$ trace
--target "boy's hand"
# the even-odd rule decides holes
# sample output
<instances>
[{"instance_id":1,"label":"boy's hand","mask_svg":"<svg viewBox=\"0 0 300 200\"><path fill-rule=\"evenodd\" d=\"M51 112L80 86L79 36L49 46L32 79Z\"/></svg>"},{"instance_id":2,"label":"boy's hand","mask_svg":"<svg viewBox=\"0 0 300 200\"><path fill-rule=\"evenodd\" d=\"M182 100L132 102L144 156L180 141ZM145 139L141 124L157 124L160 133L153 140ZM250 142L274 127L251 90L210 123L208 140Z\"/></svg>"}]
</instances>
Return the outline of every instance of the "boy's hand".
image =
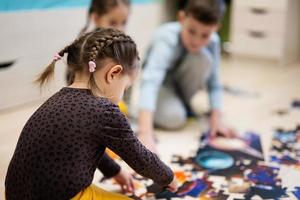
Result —
<instances>
[{"instance_id":1,"label":"boy's hand","mask_svg":"<svg viewBox=\"0 0 300 200\"><path fill-rule=\"evenodd\" d=\"M134 188L133 179L132 175L127 172L126 170L122 169L121 169L119 173L115 176L113 177L116 182L121 186L123 194L124 193L129 193L134 194L134 190L135 190Z\"/></svg>"},{"instance_id":2,"label":"boy's hand","mask_svg":"<svg viewBox=\"0 0 300 200\"><path fill-rule=\"evenodd\" d=\"M157 150L155 141L154 137L153 120L153 112L144 110L143 110L139 112L138 121L138 138L145 147L154 153L158 154L156 153L158 152Z\"/></svg>"},{"instance_id":3,"label":"boy's hand","mask_svg":"<svg viewBox=\"0 0 300 200\"><path fill-rule=\"evenodd\" d=\"M154 134L152 133L138 133L138 138L143 145L148 149L154 153L157 154L158 152L156 147L156 143L154 138Z\"/></svg>"},{"instance_id":4,"label":"boy's hand","mask_svg":"<svg viewBox=\"0 0 300 200\"><path fill-rule=\"evenodd\" d=\"M213 111L212 111L210 119L210 137L222 136L227 137L237 137L237 134L235 130L231 128L227 127L222 123L221 118L221 114L219 111L215 110Z\"/></svg>"},{"instance_id":5,"label":"boy's hand","mask_svg":"<svg viewBox=\"0 0 300 200\"><path fill-rule=\"evenodd\" d=\"M220 136L232 138L237 137L236 135L237 135L233 129L227 127L222 124L217 124L219 125L211 125L210 137L215 137Z\"/></svg>"},{"instance_id":6,"label":"boy's hand","mask_svg":"<svg viewBox=\"0 0 300 200\"><path fill-rule=\"evenodd\" d=\"M176 193L178 189L178 185L175 175L171 183L167 186L167 190L168 190L175 193L175 191Z\"/></svg>"}]
</instances>

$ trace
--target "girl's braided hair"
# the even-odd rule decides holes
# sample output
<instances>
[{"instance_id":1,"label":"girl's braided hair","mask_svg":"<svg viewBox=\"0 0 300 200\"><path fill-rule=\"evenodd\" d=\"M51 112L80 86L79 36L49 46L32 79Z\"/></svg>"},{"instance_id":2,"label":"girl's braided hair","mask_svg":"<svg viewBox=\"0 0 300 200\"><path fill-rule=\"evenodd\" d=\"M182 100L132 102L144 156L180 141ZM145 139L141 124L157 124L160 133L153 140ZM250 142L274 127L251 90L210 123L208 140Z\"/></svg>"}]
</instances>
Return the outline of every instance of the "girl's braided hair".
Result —
<instances>
[{"instance_id":1,"label":"girl's braided hair","mask_svg":"<svg viewBox=\"0 0 300 200\"><path fill-rule=\"evenodd\" d=\"M67 53L67 64L69 69L73 72L81 72L88 73L88 63L91 61L97 63L97 69L102 67L104 59L110 59L114 62L123 66L125 73L129 73L138 66L138 62L139 58L137 48L135 43L131 37L120 31L115 29L109 28L99 28L94 31L87 33L83 35L77 39L72 43L61 50L58 54L61 58ZM42 72L36 81L42 87L53 76L55 65L57 59L54 59L50 65ZM90 82L90 88L93 93L98 89L94 79L93 73L91 73Z\"/></svg>"}]
</instances>

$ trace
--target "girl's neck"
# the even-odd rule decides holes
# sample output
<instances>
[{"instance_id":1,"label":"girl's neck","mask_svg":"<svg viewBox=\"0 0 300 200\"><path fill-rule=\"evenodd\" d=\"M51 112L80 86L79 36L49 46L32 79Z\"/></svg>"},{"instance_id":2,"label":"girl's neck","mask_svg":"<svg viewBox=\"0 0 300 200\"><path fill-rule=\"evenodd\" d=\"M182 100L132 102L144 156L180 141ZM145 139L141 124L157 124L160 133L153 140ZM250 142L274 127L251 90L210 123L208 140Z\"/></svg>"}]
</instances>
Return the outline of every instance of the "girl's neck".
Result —
<instances>
[{"instance_id":1,"label":"girl's neck","mask_svg":"<svg viewBox=\"0 0 300 200\"><path fill-rule=\"evenodd\" d=\"M75 73L75 78L72 84L67 87L73 88L82 89L90 89L89 83L90 77L83 74L77 73L76 75ZM107 95L104 88L98 88L99 90L94 92L97 92L94 95L98 97L103 97L111 100L112 101L113 101L113 97L111 95ZM101 83L100 85L102 85Z\"/></svg>"},{"instance_id":2,"label":"girl's neck","mask_svg":"<svg viewBox=\"0 0 300 200\"><path fill-rule=\"evenodd\" d=\"M88 89L89 77L87 75L79 73L76 73L75 76L73 83L70 85L69 86L69 87L76 88L81 88Z\"/></svg>"},{"instance_id":3,"label":"girl's neck","mask_svg":"<svg viewBox=\"0 0 300 200\"><path fill-rule=\"evenodd\" d=\"M75 88L79 88L88 89L89 87L88 86L88 82L86 81L73 80L75 81L70 85L67 87Z\"/></svg>"},{"instance_id":4,"label":"girl's neck","mask_svg":"<svg viewBox=\"0 0 300 200\"><path fill-rule=\"evenodd\" d=\"M73 88L80 89L90 89L88 81L90 80L86 80L77 78L78 79L75 79L73 83L67 87ZM101 97L110 98L106 96L106 94L105 96L103 92L99 91L97 91L94 95L98 97Z\"/></svg>"}]
</instances>

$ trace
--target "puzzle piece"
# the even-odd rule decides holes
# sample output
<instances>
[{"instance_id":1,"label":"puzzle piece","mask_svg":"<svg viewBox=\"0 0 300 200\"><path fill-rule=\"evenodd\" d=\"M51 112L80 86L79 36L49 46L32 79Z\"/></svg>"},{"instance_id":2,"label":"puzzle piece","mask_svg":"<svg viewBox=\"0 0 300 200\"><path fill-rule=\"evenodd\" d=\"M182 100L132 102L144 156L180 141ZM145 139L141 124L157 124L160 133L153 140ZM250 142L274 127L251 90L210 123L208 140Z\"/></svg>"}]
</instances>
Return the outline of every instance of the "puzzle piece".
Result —
<instances>
[{"instance_id":1,"label":"puzzle piece","mask_svg":"<svg viewBox=\"0 0 300 200\"><path fill-rule=\"evenodd\" d=\"M257 195L261 197L263 199L279 199L283 197L287 197L288 196L286 192L286 188L282 188L281 186L272 186L260 185L256 185L251 187L249 192L244 195L245 199L250 199L255 196Z\"/></svg>"},{"instance_id":2,"label":"puzzle piece","mask_svg":"<svg viewBox=\"0 0 300 200\"><path fill-rule=\"evenodd\" d=\"M300 108L300 100L295 100L291 103L291 107L294 108Z\"/></svg>"},{"instance_id":3,"label":"puzzle piece","mask_svg":"<svg viewBox=\"0 0 300 200\"><path fill-rule=\"evenodd\" d=\"M286 165L293 166L298 169L300 169L300 128L299 126L295 128L297 129L292 130L288 130L278 129L276 130L273 137L271 150L270 157L270 161L273 162L280 164Z\"/></svg>"},{"instance_id":4,"label":"puzzle piece","mask_svg":"<svg viewBox=\"0 0 300 200\"><path fill-rule=\"evenodd\" d=\"M204 179L195 179L197 180L187 182L185 183L178 189L177 194L177 195L181 197L186 196L199 197L202 192L210 187L211 187L211 183Z\"/></svg>"},{"instance_id":5,"label":"puzzle piece","mask_svg":"<svg viewBox=\"0 0 300 200\"><path fill-rule=\"evenodd\" d=\"M296 187L295 190L294 192L293 190L293 193L298 200L300 200L300 187Z\"/></svg>"},{"instance_id":6,"label":"puzzle piece","mask_svg":"<svg viewBox=\"0 0 300 200\"><path fill-rule=\"evenodd\" d=\"M249 181L245 181L244 179L238 178L233 178L229 181L228 186L228 192L231 193L246 193L249 189L251 185Z\"/></svg>"},{"instance_id":7,"label":"puzzle piece","mask_svg":"<svg viewBox=\"0 0 300 200\"><path fill-rule=\"evenodd\" d=\"M281 181L279 177L278 178L279 168L266 166L259 165L261 166L257 166L254 168L245 170L244 174L246 179L251 182L255 184L273 186L280 185Z\"/></svg>"}]
</instances>

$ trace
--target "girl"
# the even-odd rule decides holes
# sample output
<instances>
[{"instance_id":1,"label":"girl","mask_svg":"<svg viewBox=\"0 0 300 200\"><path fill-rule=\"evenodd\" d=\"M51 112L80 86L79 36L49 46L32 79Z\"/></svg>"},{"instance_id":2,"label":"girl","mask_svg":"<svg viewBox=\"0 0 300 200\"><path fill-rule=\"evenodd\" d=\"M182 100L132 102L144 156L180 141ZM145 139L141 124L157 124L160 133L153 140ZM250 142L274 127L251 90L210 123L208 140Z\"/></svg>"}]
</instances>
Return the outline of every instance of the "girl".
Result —
<instances>
[{"instance_id":1,"label":"girl","mask_svg":"<svg viewBox=\"0 0 300 200\"><path fill-rule=\"evenodd\" d=\"M126 26L128 17L129 17L130 5L130 0L92 0L88 13L87 21L83 29L81 30L80 35L84 34L88 29L90 26L92 20L92 22L93 26L97 28L103 27L108 28L115 28L119 30L124 31ZM67 84L70 85L74 80L74 72L71 71L71 69L68 69L66 78L67 80Z\"/></svg>"},{"instance_id":2,"label":"girl","mask_svg":"<svg viewBox=\"0 0 300 200\"><path fill-rule=\"evenodd\" d=\"M80 35L84 34L90 26L91 22L93 26L98 28L102 27L109 28L115 28L122 31L125 31L125 27L127 23L130 11L130 0L92 0L88 13L87 21L83 29L81 30ZM66 78L68 86L73 83L74 77L74 73L68 68ZM122 111L122 112L128 114L127 105L122 101L118 104ZM129 98L130 94L125 97Z\"/></svg>"},{"instance_id":3,"label":"girl","mask_svg":"<svg viewBox=\"0 0 300 200\"><path fill-rule=\"evenodd\" d=\"M116 105L122 97L124 92L132 83L139 69L139 60L136 45L130 37L115 29L99 29L84 35L62 50L54 57L53 61L40 76L37 81L42 87L53 76L54 68L57 61L67 54L67 64L75 73L75 81L68 87L63 88L46 101L30 118L22 131L15 151L7 172L5 183L7 200L16 199L71 199L75 200L84 199L129 199L125 196L105 191L91 184L95 170L98 166L106 177L115 177L116 181L128 192L133 192L131 177L124 173L116 163L107 156L103 156L106 146L115 152L138 173L151 179L162 186L166 186L172 191L176 191L177 185L172 172L157 156L143 146L134 135L127 120Z\"/></svg>"},{"instance_id":4,"label":"girl","mask_svg":"<svg viewBox=\"0 0 300 200\"><path fill-rule=\"evenodd\" d=\"M89 28L91 19L95 27L109 27L116 28L124 32L128 17L129 16L130 6L130 0L92 0L88 13L87 22L83 29L82 28L81 34L85 32Z\"/></svg>"}]
</instances>

